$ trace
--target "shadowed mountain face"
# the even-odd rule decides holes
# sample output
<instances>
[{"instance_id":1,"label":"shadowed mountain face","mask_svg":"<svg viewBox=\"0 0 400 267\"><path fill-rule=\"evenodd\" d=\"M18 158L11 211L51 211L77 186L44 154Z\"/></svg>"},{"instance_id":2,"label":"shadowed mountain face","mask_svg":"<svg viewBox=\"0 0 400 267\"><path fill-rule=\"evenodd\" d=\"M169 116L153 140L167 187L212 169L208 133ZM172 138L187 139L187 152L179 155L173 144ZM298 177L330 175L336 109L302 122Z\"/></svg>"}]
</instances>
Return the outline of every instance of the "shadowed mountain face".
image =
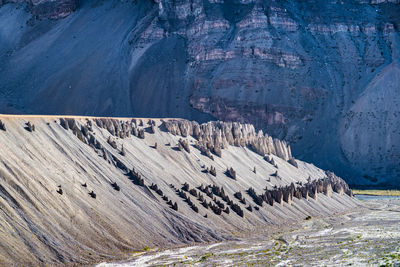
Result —
<instances>
[{"instance_id":1,"label":"shadowed mountain face","mask_svg":"<svg viewBox=\"0 0 400 267\"><path fill-rule=\"evenodd\" d=\"M0 70L0 113L33 113L165 117L180 117L202 121L214 119L248 122L276 137L284 138L291 143L294 155L336 172L352 183L360 185L398 185L400 181L400 97L400 54L400 4L399 0L385 1L268 1L256 0L126 1L49 1L43 0L20 4L0 2Z\"/></svg>"}]
</instances>

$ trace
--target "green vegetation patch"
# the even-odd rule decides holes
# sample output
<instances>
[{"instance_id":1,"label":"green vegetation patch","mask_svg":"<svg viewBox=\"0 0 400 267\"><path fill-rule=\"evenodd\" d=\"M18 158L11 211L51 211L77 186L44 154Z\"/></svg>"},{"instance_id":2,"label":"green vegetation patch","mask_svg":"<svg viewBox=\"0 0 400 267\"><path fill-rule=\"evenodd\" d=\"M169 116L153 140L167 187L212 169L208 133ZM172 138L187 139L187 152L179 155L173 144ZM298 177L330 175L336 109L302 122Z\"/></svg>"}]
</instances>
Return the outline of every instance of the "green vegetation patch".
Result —
<instances>
[{"instance_id":1,"label":"green vegetation patch","mask_svg":"<svg viewBox=\"0 0 400 267\"><path fill-rule=\"evenodd\" d=\"M363 195L367 195L384 196L400 196L400 190L360 190L354 189L352 190L354 194Z\"/></svg>"}]
</instances>

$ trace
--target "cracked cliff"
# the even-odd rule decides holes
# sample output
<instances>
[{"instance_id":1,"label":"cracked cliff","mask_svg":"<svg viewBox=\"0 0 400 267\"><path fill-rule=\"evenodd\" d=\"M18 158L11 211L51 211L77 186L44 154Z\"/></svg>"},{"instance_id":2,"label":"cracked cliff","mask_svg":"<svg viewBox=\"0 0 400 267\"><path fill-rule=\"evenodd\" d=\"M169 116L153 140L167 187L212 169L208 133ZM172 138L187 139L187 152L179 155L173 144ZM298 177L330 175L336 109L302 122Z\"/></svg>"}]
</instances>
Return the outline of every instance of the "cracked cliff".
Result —
<instances>
[{"instance_id":1,"label":"cracked cliff","mask_svg":"<svg viewBox=\"0 0 400 267\"><path fill-rule=\"evenodd\" d=\"M275 137L285 139L291 146L293 155L334 171L352 184L372 186L397 186L400 181L400 61L400 0L311 1L213 0L172 1L168 0L146 1L108 1L42 0L18 1L0 1L0 113L70 114L120 116L181 117L203 122L213 119L250 123Z\"/></svg>"}]
</instances>

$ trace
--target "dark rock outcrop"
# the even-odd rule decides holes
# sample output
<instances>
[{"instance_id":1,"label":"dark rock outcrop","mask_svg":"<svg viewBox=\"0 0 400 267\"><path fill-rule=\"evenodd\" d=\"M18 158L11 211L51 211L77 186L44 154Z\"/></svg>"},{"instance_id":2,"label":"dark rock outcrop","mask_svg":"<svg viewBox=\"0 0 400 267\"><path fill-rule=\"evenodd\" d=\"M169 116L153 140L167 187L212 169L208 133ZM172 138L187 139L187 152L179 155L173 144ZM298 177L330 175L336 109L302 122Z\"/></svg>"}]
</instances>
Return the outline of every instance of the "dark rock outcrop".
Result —
<instances>
[{"instance_id":1,"label":"dark rock outcrop","mask_svg":"<svg viewBox=\"0 0 400 267\"><path fill-rule=\"evenodd\" d=\"M116 182L112 182L114 183L111 183L111 187L112 186L114 190L119 191L120 191L120 187Z\"/></svg>"},{"instance_id":2,"label":"dark rock outcrop","mask_svg":"<svg viewBox=\"0 0 400 267\"><path fill-rule=\"evenodd\" d=\"M296 185L293 183L288 186L280 187L275 187L274 189L270 189L266 188L265 193L260 196L256 194L254 189L250 188L248 191L249 194L258 205L259 199L260 198L267 203L272 206L274 202L281 204L284 202L288 203L290 205L292 202L294 197L298 199L302 198L307 199L310 197L317 201L317 194L322 193L330 197L331 197L333 192L335 192L341 195L346 194L351 197L353 197L353 194L347 183L342 179L331 172L326 171L326 177L322 179L311 181L305 184L298 183ZM241 197L241 194L237 193L234 197Z\"/></svg>"},{"instance_id":3,"label":"dark rock outcrop","mask_svg":"<svg viewBox=\"0 0 400 267\"><path fill-rule=\"evenodd\" d=\"M263 202L264 202L263 198L259 195L257 194L253 188L249 188L248 191L247 191L250 196L257 205L262 206L263 206ZM249 207L251 207L250 205Z\"/></svg>"},{"instance_id":4,"label":"dark rock outcrop","mask_svg":"<svg viewBox=\"0 0 400 267\"><path fill-rule=\"evenodd\" d=\"M34 132L35 130L35 125L30 122L27 122L26 125L25 129L30 132Z\"/></svg>"},{"instance_id":5,"label":"dark rock outcrop","mask_svg":"<svg viewBox=\"0 0 400 267\"><path fill-rule=\"evenodd\" d=\"M0 120L0 130L5 131L6 131L6 128L4 123Z\"/></svg>"},{"instance_id":6,"label":"dark rock outcrop","mask_svg":"<svg viewBox=\"0 0 400 267\"><path fill-rule=\"evenodd\" d=\"M211 166L209 170L209 173L214 176L216 176L217 175L216 170L216 168L212 166Z\"/></svg>"},{"instance_id":7,"label":"dark rock outcrop","mask_svg":"<svg viewBox=\"0 0 400 267\"><path fill-rule=\"evenodd\" d=\"M235 180L236 180L236 171L231 167L232 168L227 168L226 172L225 173L227 176Z\"/></svg>"}]
</instances>

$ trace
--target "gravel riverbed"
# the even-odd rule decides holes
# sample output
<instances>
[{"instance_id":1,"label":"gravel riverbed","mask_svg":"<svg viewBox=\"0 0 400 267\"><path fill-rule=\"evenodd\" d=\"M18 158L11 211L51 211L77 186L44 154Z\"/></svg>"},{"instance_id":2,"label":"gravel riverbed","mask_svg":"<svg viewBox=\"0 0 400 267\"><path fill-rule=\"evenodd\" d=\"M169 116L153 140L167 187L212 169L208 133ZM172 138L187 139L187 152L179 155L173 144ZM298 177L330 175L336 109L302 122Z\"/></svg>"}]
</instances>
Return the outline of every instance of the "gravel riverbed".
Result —
<instances>
[{"instance_id":1,"label":"gravel riverbed","mask_svg":"<svg viewBox=\"0 0 400 267\"><path fill-rule=\"evenodd\" d=\"M312 218L307 220L295 227L276 232L268 236L262 238L242 239L238 241L217 243L209 245L188 247L161 251L154 251L139 255L133 258L128 262L118 263L102 263L98 267L123 266L238 266L335 266L341 265L358 266L400 266L400 197L356 196L362 204L362 208L347 214L325 218Z\"/></svg>"}]
</instances>

